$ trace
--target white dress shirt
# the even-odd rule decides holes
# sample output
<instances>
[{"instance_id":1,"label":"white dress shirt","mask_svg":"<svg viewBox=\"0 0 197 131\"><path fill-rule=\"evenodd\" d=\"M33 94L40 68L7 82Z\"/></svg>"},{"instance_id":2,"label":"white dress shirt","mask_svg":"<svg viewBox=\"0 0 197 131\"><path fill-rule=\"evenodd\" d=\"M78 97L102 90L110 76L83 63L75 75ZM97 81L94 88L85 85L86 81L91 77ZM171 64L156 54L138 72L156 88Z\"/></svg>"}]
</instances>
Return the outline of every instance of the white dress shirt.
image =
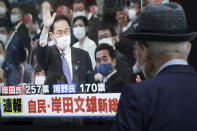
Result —
<instances>
[{"instance_id":1,"label":"white dress shirt","mask_svg":"<svg viewBox=\"0 0 197 131\"><path fill-rule=\"evenodd\" d=\"M96 46L95 42L87 37L83 40L85 41L81 44L78 42L73 45L73 47L82 49L88 52L92 63L93 68L93 70L96 65L94 54L96 47Z\"/></svg>"},{"instance_id":2,"label":"white dress shirt","mask_svg":"<svg viewBox=\"0 0 197 131\"><path fill-rule=\"evenodd\" d=\"M110 73L110 74L105 77L104 76L102 82L106 83L109 78L117 72L116 68L115 70Z\"/></svg>"}]
</instances>

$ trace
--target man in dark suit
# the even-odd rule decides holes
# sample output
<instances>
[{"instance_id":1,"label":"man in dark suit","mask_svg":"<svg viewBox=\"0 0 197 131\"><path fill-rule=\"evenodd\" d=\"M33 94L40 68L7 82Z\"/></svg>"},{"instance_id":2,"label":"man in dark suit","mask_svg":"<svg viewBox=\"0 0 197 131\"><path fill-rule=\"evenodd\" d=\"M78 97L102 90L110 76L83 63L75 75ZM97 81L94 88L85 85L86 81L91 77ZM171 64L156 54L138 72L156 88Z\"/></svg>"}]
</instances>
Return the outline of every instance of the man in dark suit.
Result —
<instances>
[{"instance_id":1,"label":"man in dark suit","mask_svg":"<svg viewBox=\"0 0 197 131\"><path fill-rule=\"evenodd\" d=\"M10 18L14 28L14 32L13 34L18 36L19 40L17 41L18 42L14 41L16 47L20 47L27 48L29 52L30 48L30 37L28 31L28 30L23 22L23 17L24 13L23 13L22 9L21 9L18 7L14 7L11 12ZM11 39L12 41L12 36ZM9 48L9 45L8 46Z\"/></svg>"},{"instance_id":2,"label":"man in dark suit","mask_svg":"<svg viewBox=\"0 0 197 131\"><path fill-rule=\"evenodd\" d=\"M129 61L127 57L121 53L116 49L115 44L117 41L117 34L114 29L113 27L109 26L109 25L104 23L100 23L100 25L98 31L98 41L99 45L103 43L105 43L112 46L115 52L116 62L117 60L116 66L117 72L122 79L127 83L134 82L133 80L132 82L132 69Z\"/></svg>"},{"instance_id":3,"label":"man in dark suit","mask_svg":"<svg viewBox=\"0 0 197 131\"><path fill-rule=\"evenodd\" d=\"M114 131L119 130L123 131L127 130L140 131L192 131L197 130L197 94L196 96L197 88L197 74L192 66L188 66L187 59L191 49L191 45L189 41L193 40L196 36L197 32L187 32L187 23L185 14L183 9L178 3L171 3L160 5L149 3L143 11L139 18L139 24L136 30L127 34L130 39L136 40L136 50L138 63L147 79L138 83L127 85L122 93L119 101L117 113L112 129Z\"/></svg>"},{"instance_id":4,"label":"man in dark suit","mask_svg":"<svg viewBox=\"0 0 197 131\"><path fill-rule=\"evenodd\" d=\"M6 47L6 57L4 63L2 67L4 69L6 76L8 86L9 85L15 85L19 84L19 80L18 79L19 77L17 73L13 73L16 71L18 71L22 70L17 68L19 68L18 65L23 61L24 57L24 55L20 55L19 53L16 54L15 52L20 52L21 50L25 50L26 47L29 51L30 49L30 38L28 32L28 30L23 22L23 11L18 7L14 7L11 12L10 18L13 25L13 29L10 37L5 47ZM23 77L22 75L20 76ZM21 74L23 73L19 73Z\"/></svg>"},{"instance_id":5,"label":"man in dark suit","mask_svg":"<svg viewBox=\"0 0 197 131\"><path fill-rule=\"evenodd\" d=\"M105 92L110 93L115 93L120 92L122 91L125 84L125 81L121 78L117 72L116 68L116 61L115 52L112 46L111 46L107 44L101 44L96 48L95 53L96 69L101 75L102 73L102 76L99 81L105 83L105 88L106 88Z\"/></svg>"},{"instance_id":6,"label":"man in dark suit","mask_svg":"<svg viewBox=\"0 0 197 131\"><path fill-rule=\"evenodd\" d=\"M44 26L40 37L40 41L39 45L37 49L37 59L39 64L44 70L46 74L46 75L48 79L48 75L56 73L62 73L64 77L65 83L73 83L77 84L84 83L89 83L93 81L92 72L93 72L92 65L90 58L87 52L76 48L70 47L70 22L67 16L63 15L59 15L53 14L53 16L51 16L50 11L49 9L44 7L43 10L43 18ZM51 39L56 43L55 45L51 47L47 46L48 32L50 35ZM49 33L50 27L52 31L52 32Z\"/></svg>"}]
</instances>

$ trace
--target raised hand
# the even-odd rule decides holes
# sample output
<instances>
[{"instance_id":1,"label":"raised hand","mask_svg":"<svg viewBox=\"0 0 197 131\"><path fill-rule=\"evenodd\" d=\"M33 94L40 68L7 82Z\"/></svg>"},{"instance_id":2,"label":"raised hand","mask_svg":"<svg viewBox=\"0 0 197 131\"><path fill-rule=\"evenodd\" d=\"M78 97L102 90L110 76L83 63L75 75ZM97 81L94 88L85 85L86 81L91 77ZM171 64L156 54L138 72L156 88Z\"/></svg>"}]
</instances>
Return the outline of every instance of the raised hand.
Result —
<instances>
[{"instance_id":1,"label":"raised hand","mask_svg":"<svg viewBox=\"0 0 197 131\"><path fill-rule=\"evenodd\" d=\"M50 27L53 23L56 15L56 13L52 13L54 14L51 16L50 9L47 7L43 7L42 11L43 15L42 13L43 17L43 19L44 27L48 29L50 29Z\"/></svg>"}]
</instances>

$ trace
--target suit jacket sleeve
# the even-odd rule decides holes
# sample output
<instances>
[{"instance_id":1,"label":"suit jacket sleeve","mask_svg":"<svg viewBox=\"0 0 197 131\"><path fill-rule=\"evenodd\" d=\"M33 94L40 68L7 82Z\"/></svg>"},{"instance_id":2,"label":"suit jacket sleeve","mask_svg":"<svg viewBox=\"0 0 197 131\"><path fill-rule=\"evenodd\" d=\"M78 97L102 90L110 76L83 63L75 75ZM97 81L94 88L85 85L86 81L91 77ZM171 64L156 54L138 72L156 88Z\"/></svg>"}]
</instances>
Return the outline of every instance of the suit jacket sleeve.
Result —
<instances>
[{"instance_id":1,"label":"suit jacket sleeve","mask_svg":"<svg viewBox=\"0 0 197 131\"><path fill-rule=\"evenodd\" d=\"M143 96L143 92L141 87L133 86L135 87L129 86L127 86L122 93L118 104L118 108L115 120L114 121L112 128L112 131L143 131L143 118L144 113L143 101L144 103Z\"/></svg>"},{"instance_id":2,"label":"suit jacket sleeve","mask_svg":"<svg viewBox=\"0 0 197 131\"><path fill-rule=\"evenodd\" d=\"M119 53L119 55L117 55L116 59L117 57L117 59L116 69L119 71L117 72L122 79L127 83L133 82L132 81L132 69L130 65L126 56Z\"/></svg>"},{"instance_id":3,"label":"suit jacket sleeve","mask_svg":"<svg viewBox=\"0 0 197 131\"><path fill-rule=\"evenodd\" d=\"M48 46L42 47L38 45L37 49L36 50L36 57L39 65L45 70L46 70L48 66L48 62L50 58L49 46L48 48Z\"/></svg>"}]
</instances>

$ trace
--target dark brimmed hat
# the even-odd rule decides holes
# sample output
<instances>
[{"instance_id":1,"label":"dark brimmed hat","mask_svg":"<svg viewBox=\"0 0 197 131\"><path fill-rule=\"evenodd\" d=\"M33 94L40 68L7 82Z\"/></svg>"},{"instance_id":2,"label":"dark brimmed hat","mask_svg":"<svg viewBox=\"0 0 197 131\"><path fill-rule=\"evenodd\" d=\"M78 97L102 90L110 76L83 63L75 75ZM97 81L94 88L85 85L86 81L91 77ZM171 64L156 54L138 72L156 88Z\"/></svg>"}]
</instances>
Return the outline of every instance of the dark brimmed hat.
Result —
<instances>
[{"instance_id":1,"label":"dark brimmed hat","mask_svg":"<svg viewBox=\"0 0 197 131\"><path fill-rule=\"evenodd\" d=\"M133 30L129 30L125 35L132 40L137 40L158 41L190 41L194 39L197 35L197 32L188 32L187 22L185 14L183 8L177 3L173 2L169 2L169 3L158 5L150 3L146 6L146 7L142 12L139 17L138 25L134 31Z\"/></svg>"}]
</instances>

